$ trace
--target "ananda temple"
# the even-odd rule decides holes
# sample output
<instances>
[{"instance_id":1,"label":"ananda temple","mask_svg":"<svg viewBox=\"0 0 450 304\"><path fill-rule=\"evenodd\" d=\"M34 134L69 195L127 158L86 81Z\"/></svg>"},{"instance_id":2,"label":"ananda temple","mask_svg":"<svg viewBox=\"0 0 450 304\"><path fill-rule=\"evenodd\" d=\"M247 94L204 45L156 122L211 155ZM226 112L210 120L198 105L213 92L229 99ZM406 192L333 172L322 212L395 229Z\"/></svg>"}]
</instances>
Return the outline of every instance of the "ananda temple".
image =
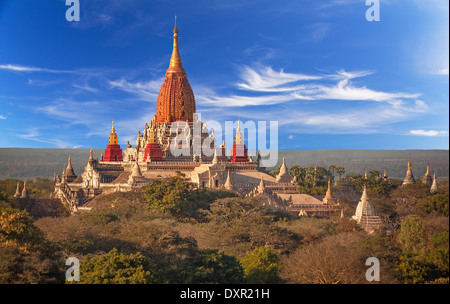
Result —
<instances>
[{"instance_id":1,"label":"ananda temple","mask_svg":"<svg viewBox=\"0 0 450 304\"><path fill-rule=\"evenodd\" d=\"M196 111L196 101L180 56L178 41L178 30L175 22L173 33L173 49L169 65L157 99L156 112L152 120L146 123L142 131L138 131L134 146L127 142L126 147L120 147L113 120L106 148L99 159L94 158L92 148L83 172L78 175L74 172L70 157L67 166L60 175L55 175L53 196L58 199L74 214L92 209L95 204L94 197L115 192L140 191L154 179L167 179L179 174L195 188L223 188L233 191L242 196L258 197L262 203L272 209L290 212L303 216L326 216L334 212L342 212L342 209L333 196L329 182L327 194L322 198L300 193L296 181L292 180L284 158L278 175L274 177L266 173L261 163L261 157L258 152L252 158L244 142L244 136L239 119L233 133L234 143L228 152L224 141L217 144L213 130L208 130L207 124L200 121ZM371 210L369 216L372 222L378 224L372 209L368 207L361 210ZM181 150L184 153L174 153ZM177 131L173 132L174 125Z\"/></svg>"}]
</instances>

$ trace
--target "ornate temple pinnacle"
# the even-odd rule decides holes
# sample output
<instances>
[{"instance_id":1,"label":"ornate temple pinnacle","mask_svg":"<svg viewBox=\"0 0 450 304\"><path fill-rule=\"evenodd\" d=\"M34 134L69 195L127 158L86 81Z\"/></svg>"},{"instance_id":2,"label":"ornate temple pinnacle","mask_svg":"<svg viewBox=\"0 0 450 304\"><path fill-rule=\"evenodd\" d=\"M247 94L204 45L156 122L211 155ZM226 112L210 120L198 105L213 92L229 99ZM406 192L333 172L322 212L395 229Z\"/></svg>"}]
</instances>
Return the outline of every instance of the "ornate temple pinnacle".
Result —
<instances>
[{"instance_id":1,"label":"ornate temple pinnacle","mask_svg":"<svg viewBox=\"0 0 450 304\"><path fill-rule=\"evenodd\" d=\"M173 32L173 50L170 62L169 68L166 72L174 72L183 73L184 71L183 67L182 66L181 58L179 53L178 44L178 38L179 40L178 33L178 29L176 23L176 15L175 18L175 26Z\"/></svg>"},{"instance_id":2,"label":"ornate temple pinnacle","mask_svg":"<svg viewBox=\"0 0 450 304\"><path fill-rule=\"evenodd\" d=\"M195 98L192 89L189 84L185 70L183 68L178 46L178 29L175 20L175 26L173 32L173 49L169 67L166 72L165 79L162 85L158 96L155 122L163 122L170 123L176 121L187 121L192 122L194 113L196 109L195 104Z\"/></svg>"},{"instance_id":3,"label":"ornate temple pinnacle","mask_svg":"<svg viewBox=\"0 0 450 304\"><path fill-rule=\"evenodd\" d=\"M109 138L108 144L111 145L117 145L118 143L118 138L116 132L115 134L114 120L113 118L112 123L112 128L110 133Z\"/></svg>"}]
</instances>

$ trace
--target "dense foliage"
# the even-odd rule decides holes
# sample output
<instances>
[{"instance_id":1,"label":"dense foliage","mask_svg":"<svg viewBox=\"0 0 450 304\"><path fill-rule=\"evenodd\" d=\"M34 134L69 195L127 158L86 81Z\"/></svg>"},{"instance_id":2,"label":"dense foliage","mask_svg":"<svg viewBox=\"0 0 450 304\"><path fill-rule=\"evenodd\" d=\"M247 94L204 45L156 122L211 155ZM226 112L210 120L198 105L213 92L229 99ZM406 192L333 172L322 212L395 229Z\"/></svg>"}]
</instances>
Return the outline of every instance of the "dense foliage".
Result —
<instances>
[{"instance_id":1,"label":"dense foliage","mask_svg":"<svg viewBox=\"0 0 450 304\"><path fill-rule=\"evenodd\" d=\"M168 179L156 179L140 192L116 193L96 197L94 203L95 209L72 217L60 211L39 213L45 206L36 202L51 189L51 183L45 180L27 181L31 197L28 201L13 198L18 180L0 181L0 283L64 283L66 257L78 257L81 263L81 283L267 283L367 283L365 259L376 256L380 261L382 283L449 283L449 238L448 209L449 201L448 182L439 182L439 192L433 194L420 181L415 185L401 186L401 181L394 179L380 179L378 170L369 171L368 176L351 174L344 177L339 175L339 167L306 167L294 166L290 171L291 175L296 176L300 189L308 189L308 193L322 193L326 189L328 177L338 185L332 187L333 195L344 208L344 219L338 215L327 218L300 218L295 215L273 212L261 204L257 198L244 198L224 189L195 189L179 175ZM364 183L376 212L383 220L388 228L369 235L350 218L356 208ZM342 190L350 185L354 194Z\"/></svg>"}]
</instances>

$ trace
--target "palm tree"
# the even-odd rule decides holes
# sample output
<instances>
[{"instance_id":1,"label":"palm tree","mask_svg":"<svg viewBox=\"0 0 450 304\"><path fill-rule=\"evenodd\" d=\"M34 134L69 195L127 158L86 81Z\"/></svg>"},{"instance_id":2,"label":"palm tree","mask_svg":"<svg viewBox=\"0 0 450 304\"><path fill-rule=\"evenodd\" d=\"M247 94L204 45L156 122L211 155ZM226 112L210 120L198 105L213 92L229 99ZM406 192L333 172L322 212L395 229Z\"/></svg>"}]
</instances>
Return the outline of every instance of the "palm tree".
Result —
<instances>
[{"instance_id":1,"label":"palm tree","mask_svg":"<svg viewBox=\"0 0 450 304\"><path fill-rule=\"evenodd\" d=\"M336 168L335 171L339 176L339 180L340 180L342 175L345 174L345 170L344 167L340 166Z\"/></svg>"}]
</instances>

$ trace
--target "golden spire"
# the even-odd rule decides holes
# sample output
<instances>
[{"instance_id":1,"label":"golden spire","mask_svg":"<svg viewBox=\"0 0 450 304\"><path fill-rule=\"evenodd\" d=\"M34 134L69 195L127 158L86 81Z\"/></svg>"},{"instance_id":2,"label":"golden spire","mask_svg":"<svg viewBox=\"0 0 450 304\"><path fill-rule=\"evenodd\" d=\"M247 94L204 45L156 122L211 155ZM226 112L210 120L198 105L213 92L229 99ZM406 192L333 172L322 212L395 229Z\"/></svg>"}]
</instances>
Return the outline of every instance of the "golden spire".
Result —
<instances>
[{"instance_id":1,"label":"golden spire","mask_svg":"<svg viewBox=\"0 0 450 304\"><path fill-rule=\"evenodd\" d=\"M67 168L72 168L71 159L71 157L69 153L68 164Z\"/></svg>"},{"instance_id":2,"label":"golden spire","mask_svg":"<svg viewBox=\"0 0 450 304\"><path fill-rule=\"evenodd\" d=\"M178 29L176 23L176 15L175 18L175 24L173 32L173 50L170 62L169 68L167 72L175 72L184 73L184 68L183 70L181 58L179 53L178 44L178 38L179 40L178 33Z\"/></svg>"},{"instance_id":3,"label":"golden spire","mask_svg":"<svg viewBox=\"0 0 450 304\"><path fill-rule=\"evenodd\" d=\"M112 122L112 127L111 132L109 136L109 143L107 144L112 145L117 145L118 143L118 138L116 132L115 134L114 122L114 118Z\"/></svg>"},{"instance_id":4,"label":"golden spire","mask_svg":"<svg viewBox=\"0 0 450 304\"><path fill-rule=\"evenodd\" d=\"M431 175L430 174L430 166L428 162L427 167L426 177L427 176Z\"/></svg>"}]
</instances>

